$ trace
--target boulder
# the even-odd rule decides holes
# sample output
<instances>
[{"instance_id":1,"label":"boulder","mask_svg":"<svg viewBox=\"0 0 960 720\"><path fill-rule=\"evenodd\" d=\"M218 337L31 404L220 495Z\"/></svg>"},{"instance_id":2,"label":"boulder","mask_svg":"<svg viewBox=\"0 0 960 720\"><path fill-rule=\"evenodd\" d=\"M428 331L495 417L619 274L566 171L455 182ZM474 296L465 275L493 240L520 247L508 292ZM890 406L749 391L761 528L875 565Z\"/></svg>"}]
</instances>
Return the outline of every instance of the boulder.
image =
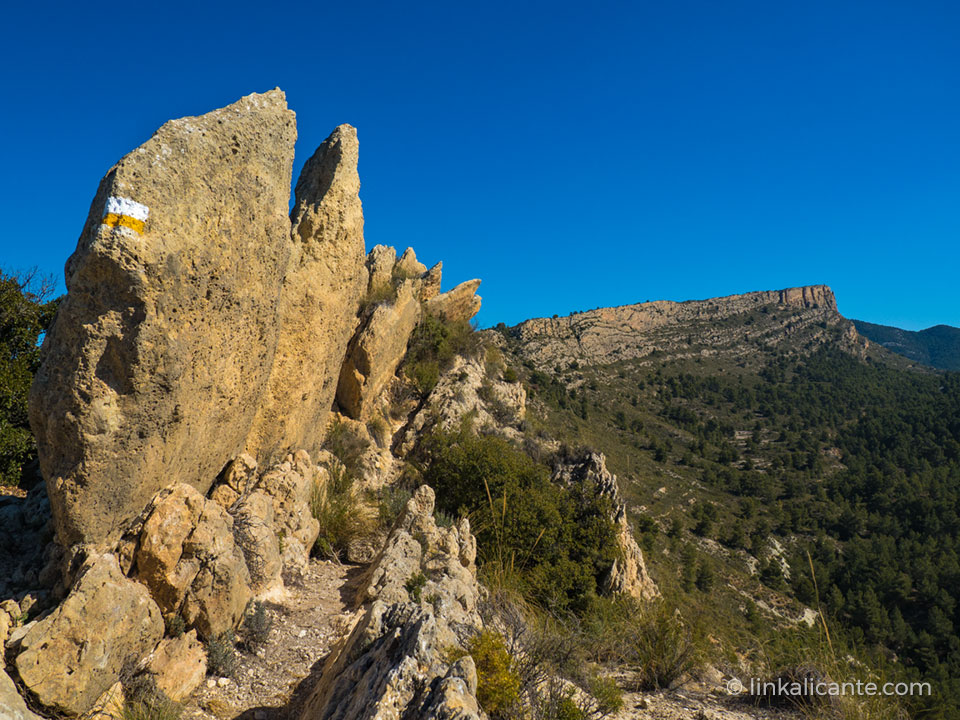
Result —
<instances>
[{"instance_id":1,"label":"boulder","mask_svg":"<svg viewBox=\"0 0 960 720\"><path fill-rule=\"evenodd\" d=\"M243 449L272 366L277 334L277 304L291 251L288 199L296 133L294 115L280 90L248 96L218 111L167 122L144 144L120 160L101 181L76 249L64 268L67 292L43 345L42 362L30 393L30 421L37 439L41 467L47 483L58 539L64 546L80 542L105 547L118 539L124 525L139 514L159 489L184 481L205 491L229 459Z\"/></svg>"},{"instance_id":2,"label":"boulder","mask_svg":"<svg viewBox=\"0 0 960 720\"><path fill-rule=\"evenodd\" d=\"M0 717L4 720L43 720L38 716L29 710L11 678L0 668Z\"/></svg>"},{"instance_id":3,"label":"boulder","mask_svg":"<svg viewBox=\"0 0 960 720\"><path fill-rule=\"evenodd\" d=\"M235 627L253 595L252 582L242 550L234 540L234 519L217 503L202 496L190 486L182 483L175 486L157 503L144 524L136 557L139 580L146 586L166 617L180 613L189 627L195 627L204 638L210 638Z\"/></svg>"},{"instance_id":4,"label":"boulder","mask_svg":"<svg viewBox=\"0 0 960 720\"><path fill-rule=\"evenodd\" d=\"M413 495L370 571L359 597L369 605L348 637L330 654L317 686L307 698L299 716L303 720L357 720L376 717L459 718L466 720L483 717L475 697L477 682L475 666L468 658L449 665L445 659L450 649L460 646L464 638L477 632L483 624L476 608L479 596L475 565L476 544L465 518L458 528L439 529L433 519L434 497L432 489L424 485Z\"/></svg>"},{"instance_id":5,"label":"boulder","mask_svg":"<svg viewBox=\"0 0 960 720\"><path fill-rule=\"evenodd\" d=\"M449 322L470 321L479 311L481 306L481 297L475 294L481 282L478 278L460 284L448 291L435 296L426 302L426 311Z\"/></svg>"},{"instance_id":6,"label":"boulder","mask_svg":"<svg viewBox=\"0 0 960 720\"><path fill-rule=\"evenodd\" d=\"M69 715L78 715L89 710L101 695L118 680L124 664L131 659L138 660L154 649L163 636L164 626L160 611L144 586L123 576L115 555L106 554L92 557L81 572L69 596L56 610L36 624L24 637L15 664L21 680L42 705Z\"/></svg>"},{"instance_id":7,"label":"boulder","mask_svg":"<svg viewBox=\"0 0 960 720\"><path fill-rule=\"evenodd\" d=\"M243 554L251 580L251 588L255 597L262 598L282 588L281 572L282 568L279 542L274 527L274 507L272 498L260 491L255 491L241 500L233 512L235 539Z\"/></svg>"},{"instance_id":8,"label":"boulder","mask_svg":"<svg viewBox=\"0 0 960 720\"><path fill-rule=\"evenodd\" d=\"M154 676L157 688L174 702L180 702L192 693L204 680L207 668L207 658L205 649L198 639L195 631L191 631L176 638L166 638L153 653L147 665L147 670Z\"/></svg>"},{"instance_id":9,"label":"boulder","mask_svg":"<svg viewBox=\"0 0 960 720\"><path fill-rule=\"evenodd\" d=\"M376 306L357 335L352 341L345 361L341 369L337 393L337 402L343 412L354 419L366 419L370 417L375 403L394 375L405 354L410 337L420 318L420 305L414 281L405 279L398 288L396 299L391 303L383 303Z\"/></svg>"},{"instance_id":10,"label":"boulder","mask_svg":"<svg viewBox=\"0 0 960 720\"><path fill-rule=\"evenodd\" d=\"M266 394L247 444L249 453L264 463L280 460L287 452L301 448L311 452L318 450L323 439L322 432L334 399L338 376L349 342L357 326L359 306L368 286L358 168L359 149L356 129L342 124L330 135L306 163L296 184L292 223L293 249L282 288L276 322L279 329L275 359Z\"/></svg>"}]
</instances>

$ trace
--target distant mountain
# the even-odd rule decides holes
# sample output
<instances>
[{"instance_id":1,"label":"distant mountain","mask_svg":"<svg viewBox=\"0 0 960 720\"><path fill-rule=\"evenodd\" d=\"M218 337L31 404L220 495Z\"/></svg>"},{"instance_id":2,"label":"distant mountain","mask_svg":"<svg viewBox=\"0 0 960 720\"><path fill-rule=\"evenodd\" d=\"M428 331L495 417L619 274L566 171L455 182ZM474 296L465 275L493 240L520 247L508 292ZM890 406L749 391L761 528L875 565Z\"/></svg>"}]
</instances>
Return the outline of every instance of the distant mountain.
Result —
<instances>
[{"instance_id":1,"label":"distant mountain","mask_svg":"<svg viewBox=\"0 0 960 720\"><path fill-rule=\"evenodd\" d=\"M960 370L960 328L944 325L939 325L920 331L909 331L889 326L854 320L854 324L859 334L884 347L917 362L941 369L952 370Z\"/></svg>"}]
</instances>

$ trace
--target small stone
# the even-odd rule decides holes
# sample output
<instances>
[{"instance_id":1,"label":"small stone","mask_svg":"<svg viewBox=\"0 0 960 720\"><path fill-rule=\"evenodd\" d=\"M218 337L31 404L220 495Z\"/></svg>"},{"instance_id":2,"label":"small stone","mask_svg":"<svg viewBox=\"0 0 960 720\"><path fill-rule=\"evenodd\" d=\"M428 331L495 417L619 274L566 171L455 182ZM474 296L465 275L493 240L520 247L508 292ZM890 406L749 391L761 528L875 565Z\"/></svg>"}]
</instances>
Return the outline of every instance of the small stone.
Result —
<instances>
[{"instance_id":1,"label":"small stone","mask_svg":"<svg viewBox=\"0 0 960 720\"><path fill-rule=\"evenodd\" d=\"M307 633L306 629L302 629L304 630L300 630L297 636L299 638L303 638L305 637Z\"/></svg>"},{"instance_id":2,"label":"small stone","mask_svg":"<svg viewBox=\"0 0 960 720\"><path fill-rule=\"evenodd\" d=\"M217 681L217 685L222 688L229 686L231 682L230 678L224 677L220 677Z\"/></svg>"},{"instance_id":3,"label":"small stone","mask_svg":"<svg viewBox=\"0 0 960 720\"><path fill-rule=\"evenodd\" d=\"M216 679L211 677L207 679L206 684L206 685L208 689L212 689L216 687L217 685L217 681Z\"/></svg>"}]
</instances>

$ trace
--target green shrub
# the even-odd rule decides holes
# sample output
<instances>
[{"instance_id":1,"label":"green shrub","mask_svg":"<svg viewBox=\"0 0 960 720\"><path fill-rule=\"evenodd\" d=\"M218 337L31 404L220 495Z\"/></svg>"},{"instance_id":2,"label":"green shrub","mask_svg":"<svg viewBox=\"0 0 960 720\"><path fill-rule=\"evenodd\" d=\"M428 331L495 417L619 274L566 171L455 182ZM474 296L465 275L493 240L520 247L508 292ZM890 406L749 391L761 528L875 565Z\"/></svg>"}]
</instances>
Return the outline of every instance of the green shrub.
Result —
<instances>
[{"instance_id":1,"label":"green shrub","mask_svg":"<svg viewBox=\"0 0 960 720\"><path fill-rule=\"evenodd\" d=\"M178 615L172 615L165 619L165 624L166 634L172 637L177 638L181 637L185 631L185 622L181 615L177 614Z\"/></svg>"},{"instance_id":2,"label":"green shrub","mask_svg":"<svg viewBox=\"0 0 960 720\"><path fill-rule=\"evenodd\" d=\"M637 623L631 636L633 646L630 661L637 673L637 683L640 690L654 690L668 687L683 675L694 670L700 663L700 651L693 631L680 617L678 613L662 601L650 606Z\"/></svg>"},{"instance_id":3,"label":"green shrub","mask_svg":"<svg viewBox=\"0 0 960 720\"><path fill-rule=\"evenodd\" d=\"M242 631L245 646L251 651L255 651L266 644L274 622L267 613L265 605L260 601L255 601L249 609L243 620Z\"/></svg>"},{"instance_id":4,"label":"green shrub","mask_svg":"<svg viewBox=\"0 0 960 720\"><path fill-rule=\"evenodd\" d=\"M409 577L404 586L413 601L419 603L422 597L422 592L427 582L427 578L421 571Z\"/></svg>"},{"instance_id":5,"label":"green shrub","mask_svg":"<svg viewBox=\"0 0 960 720\"><path fill-rule=\"evenodd\" d=\"M424 480L436 490L438 511L454 516L468 516L480 550L479 559L486 583L495 587L512 585L536 603L551 610L580 612L586 609L619 552L611 505L592 488L578 485L563 489L551 483L549 470L500 438L475 436L464 427L457 433L437 433L424 441Z\"/></svg>"},{"instance_id":6,"label":"green shrub","mask_svg":"<svg viewBox=\"0 0 960 720\"><path fill-rule=\"evenodd\" d=\"M368 438L362 435L349 424L338 420L332 423L324 440L323 447L334 455L344 467L347 473L353 476L357 475L361 459L370 446L370 442Z\"/></svg>"},{"instance_id":7,"label":"green shrub","mask_svg":"<svg viewBox=\"0 0 960 720\"><path fill-rule=\"evenodd\" d=\"M514 383L518 382L519 378L517 372L512 367L507 367L503 373L503 380L509 383Z\"/></svg>"},{"instance_id":8,"label":"green shrub","mask_svg":"<svg viewBox=\"0 0 960 720\"><path fill-rule=\"evenodd\" d=\"M492 630L485 630L469 639L467 649L476 664L478 680L477 699L484 711L492 718L506 718L518 703L520 695L520 678L516 669L514 660L508 651L503 635Z\"/></svg>"},{"instance_id":9,"label":"green shrub","mask_svg":"<svg viewBox=\"0 0 960 720\"><path fill-rule=\"evenodd\" d=\"M405 488L392 486L384 488L381 492L378 502L378 519L381 527L387 529L391 528L404 510L408 501L412 496L410 491Z\"/></svg>"},{"instance_id":10,"label":"green shrub","mask_svg":"<svg viewBox=\"0 0 960 720\"><path fill-rule=\"evenodd\" d=\"M237 659L235 649L236 639L232 631L227 631L210 639L206 645L207 659L207 672L211 675L221 677L232 677L236 670Z\"/></svg>"},{"instance_id":11,"label":"green shrub","mask_svg":"<svg viewBox=\"0 0 960 720\"><path fill-rule=\"evenodd\" d=\"M423 317L411 336L404 362L404 372L422 395L428 394L436 384L441 373L448 369L457 355L473 355L479 350L479 340L469 322L463 321L447 321L424 312Z\"/></svg>"},{"instance_id":12,"label":"green shrub","mask_svg":"<svg viewBox=\"0 0 960 720\"><path fill-rule=\"evenodd\" d=\"M124 665L120 678L123 691L124 701L122 712L122 720L178 720L182 713L182 707L173 701L157 686L155 678L151 673L136 673L136 662L131 658Z\"/></svg>"},{"instance_id":13,"label":"green shrub","mask_svg":"<svg viewBox=\"0 0 960 720\"><path fill-rule=\"evenodd\" d=\"M29 424L27 410L29 390L39 363L39 351L38 340L51 324L58 301L47 301L51 283L47 281L36 283L32 275L9 275L0 270L0 485L18 485L25 467L36 457L36 446Z\"/></svg>"},{"instance_id":14,"label":"green shrub","mask_svg":"<svg viewBox=\"0 0 960 720\"><path fill-rule=\"evenodd\" d=\"M391 303L397 298L397 287L391 282L383 282L368 288L368 290L361 303L361 311L365 312L377 305L384 303Z\"/></svg>"},{"instance_id":15,"label":"green shrub","mask_svg":"<svg viewBox=\"0 0 960 720\"><path fill-rule=\"evenodd\" d=\"M315 549L321 557L340 559L346 549L351 542L369 532L371 524L353 487L355 481L342 463L335 461L327 465L329 480L325 487L315 483L311 497L311 513L320 523L320 531L315 544Z\"/></svg>"}]
</instances>

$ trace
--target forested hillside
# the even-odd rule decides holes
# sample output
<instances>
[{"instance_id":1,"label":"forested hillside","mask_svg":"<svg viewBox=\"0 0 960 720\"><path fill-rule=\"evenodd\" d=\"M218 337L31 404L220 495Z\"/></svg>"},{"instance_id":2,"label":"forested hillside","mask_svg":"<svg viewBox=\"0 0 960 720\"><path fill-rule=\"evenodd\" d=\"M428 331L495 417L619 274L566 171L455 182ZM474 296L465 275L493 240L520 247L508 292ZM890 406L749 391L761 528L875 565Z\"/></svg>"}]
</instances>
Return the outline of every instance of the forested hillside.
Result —
<instances>
[{"instance_id":1,"label":"forested hillside","mask_svg":"<svg viewBox=\"0 0 960 720\"><path fill-rule=\"evenodd\" d=\"M919 331L908 331L897 328L860 321L853 321L858 332L872 341L892 351L919 363L942 369L953 370L960 370L960 329L946 325L939 325Z\"/></svg>"},{"instance_id":2,"label":"forested hillside","mask_svg":"<svg viewBox=\"0 0 960 720\"><path fill-rule=\"evenodd\" d=\"M935 697L907 701L919 717L955 717L960 699L960 627L958 542L960 531L960 375L907 371L876 359L858 357L827 342L811 352L789 345L743 352L737 361L699 356L658 356L583 367L576 361L544 370L527 361L526 379L539 411L529 413L539 432L604 450L633 502L633 523L642 537L658 584L678 594L681 605L711 613L714 624L736 635L738 623L758 613L776 625L800 609L791 602L822 609L839 636L899 677L923 678L935 683ZM508 332L505 341L522 360L524 352Z\"/></svg>"}]
</instances>

